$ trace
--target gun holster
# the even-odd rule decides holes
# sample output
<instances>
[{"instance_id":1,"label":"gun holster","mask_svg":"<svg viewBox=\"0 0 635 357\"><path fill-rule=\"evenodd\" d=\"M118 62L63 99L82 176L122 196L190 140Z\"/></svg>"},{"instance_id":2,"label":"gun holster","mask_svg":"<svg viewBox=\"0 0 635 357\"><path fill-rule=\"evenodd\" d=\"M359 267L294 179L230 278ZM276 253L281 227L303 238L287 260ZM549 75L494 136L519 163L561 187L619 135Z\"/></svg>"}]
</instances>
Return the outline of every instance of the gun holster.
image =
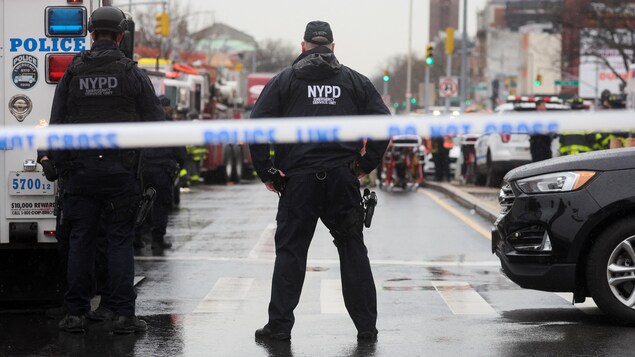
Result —
<instances>
[{"instance_id":1,"label":"gun holster","mask_svg":"<svg viewBox=\"0 0 635 357\"><path fill-rule=\"evenodd\" d=\"M139 202L135 215L134 223L135 227L141 226L144 222L152 208L153 205L156 198L156 190L148 185L144 191Z\"/></svg>"},{"instance_id":2,"label":"gun holster","mask_svg":"<svg viewBox=\"0 0 635 357\"><path fill-rule=\"evenodd\" d=\"M364 224L366 228L370 228L371 225L375 207L378 202L376 194L373 190L373 192L366 188L363 195L362 200L362 204L364 208Z\"/></svg>"}]
</instances>

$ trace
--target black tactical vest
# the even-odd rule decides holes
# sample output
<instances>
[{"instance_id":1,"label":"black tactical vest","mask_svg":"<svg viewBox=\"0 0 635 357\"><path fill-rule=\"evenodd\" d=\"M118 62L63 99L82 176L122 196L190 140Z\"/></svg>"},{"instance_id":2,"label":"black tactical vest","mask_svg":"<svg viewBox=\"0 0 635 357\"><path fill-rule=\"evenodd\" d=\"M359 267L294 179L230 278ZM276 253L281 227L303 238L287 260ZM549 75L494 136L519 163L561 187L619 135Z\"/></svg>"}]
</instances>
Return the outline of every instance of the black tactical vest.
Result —
<instances>
[{"instance_id":1,"label":"black tactical vest","mask_svg":"<svg viewBox=\"0 0 635 357\"><path fill-rule=\"evenodd\" d=\"M138 121L136 103L128 83L127 72L134 66L134 62L126 57L119 51L105 51L103 56L90 56L89 52L84 53L73 61L70 70L72 77L70 83L67 104L68 112L67 123L98 123L129 122Z\"/></svg>"}]
</instances>

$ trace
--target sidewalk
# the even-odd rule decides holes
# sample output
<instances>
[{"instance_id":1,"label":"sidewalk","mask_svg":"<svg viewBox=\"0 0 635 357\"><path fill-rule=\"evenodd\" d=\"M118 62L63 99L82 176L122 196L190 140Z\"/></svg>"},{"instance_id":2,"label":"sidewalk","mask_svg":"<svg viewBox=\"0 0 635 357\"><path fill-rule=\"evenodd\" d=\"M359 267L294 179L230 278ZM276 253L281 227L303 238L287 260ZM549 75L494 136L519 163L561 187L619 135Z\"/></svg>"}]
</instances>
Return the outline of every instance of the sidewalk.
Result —
<instances>
[{"instance_id":1,"label":"sidewalk","mask_svg":"<svg viewBox=\"0 0 635 357\"><path fill-rule=\"evenodd\" d=\"M458 181L446 182L439 182L427 180L423 182L425 186L436 190L446 194L460 204L470 209L474 209L477 213L486 219L494 222L498 216L500 211L500 207L498 201L499 188L486 187L470 185L461 185Z\"/></svg>"}]
</instances>

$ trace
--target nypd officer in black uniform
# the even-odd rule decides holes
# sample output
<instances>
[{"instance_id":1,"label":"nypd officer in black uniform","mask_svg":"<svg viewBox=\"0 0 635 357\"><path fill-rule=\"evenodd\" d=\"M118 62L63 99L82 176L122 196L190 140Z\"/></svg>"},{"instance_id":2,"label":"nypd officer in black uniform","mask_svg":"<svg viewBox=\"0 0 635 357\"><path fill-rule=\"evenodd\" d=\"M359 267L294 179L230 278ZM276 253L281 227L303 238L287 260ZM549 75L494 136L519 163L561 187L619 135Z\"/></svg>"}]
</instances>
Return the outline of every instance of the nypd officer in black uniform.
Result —
<instances>
[{"instance_id":1,"label":"nypd officer in black uniform","mask_svg":"<svg viewBox=\"0 0 635 357\"><path fill-rule=\"evenodd\" d=\"M71 226L68 262L68 286L65 296L65 304L69 312L59 325L60 329L69 332L84 332L86 328L86 315L90 310L90 304L98 230L100 218L103 211L106 226L109 286L108 307L114 315L113 328L114 333L132 333L146 330L146 323L135 316L135 303L136 295L133 284L134 274L133 225L134 215L139 201L140 189L137 177L139 150L89 149L69 151L54 151L52 155L58 167L66 168L60 173L66 185L63 199L64 219ZM128 23L122 10L112 7L101 7L93 12L87 26L94 41L90 50L82 53L75 58L57 86L51 112L51 125L68 124L128 122L163 120L164 115L149 79L118 47Z\"/></svg>"},{"instance_id":2,"label":"nypd officer in black uniform","mask_svg":"<svg viewBox=\"0 0 635 357\"><path fill-rule=\"evenodd\" d=\"M174 183L178 174L179 168L182 167L187 160L187 153L185 147L157 147L144 150L143 161L142 179L143 185L153 187L156 191L156 196L150 217L152 242L151 245L153 249L168 249L172 247L172 243L165 239L166 230L168 221L168 216L174 200ZM140 247L145 246L142 239L143 227L141 226L136 229L135 246ZM170 99L164 96L160 96L159 99L163 108L170 108L171 103ZM172 120L166 111L165 120Z\"/></svg>"},{"instance_id":3,"label":"nypd officer in black uniform","mask_svg":"<svg viewBox=\"0 0 635 357\"><path fill-rule=\"evenodd\" d=\"M360 157L363 141L355 142L275 145L275 158L272 163L269 154L269 145L251 145L252 157L257 173L268 189L281 194L276 218L278 227L275 234L276 254L268 323L254 334L257 339L289 340L294 321L293 311L298 303L305 275L308 249L319 218L332 233L340 257L342 288L346 307L358 331L358 340L375 340L377 335L376 322L377 315L376 292L366 247L363 241L363 210L360 205L361 198L358 179L378 167L388 142L368 142L365 155ZM306 26L301 54L292 65L274 77L265 87L253 109L251 118L261 118L348 115L388 115L389 111L371 82L366 77L339 63L333 52L333 34L328 23L314 20ZM365 125L361 119L359 125Z\"/></svg>"}]
</instances>

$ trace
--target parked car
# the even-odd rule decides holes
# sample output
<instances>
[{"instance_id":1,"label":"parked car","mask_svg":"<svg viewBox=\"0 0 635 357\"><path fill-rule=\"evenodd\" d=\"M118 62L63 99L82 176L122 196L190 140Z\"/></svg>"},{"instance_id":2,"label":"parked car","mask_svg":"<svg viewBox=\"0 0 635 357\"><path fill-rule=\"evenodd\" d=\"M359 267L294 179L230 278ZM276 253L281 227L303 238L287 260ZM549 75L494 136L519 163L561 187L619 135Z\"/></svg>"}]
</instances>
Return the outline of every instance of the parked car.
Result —
<instances>
[{"instance_id":1,"label":"parked car","mask_svg":"<svg viewBox=\"0 0 635 357\"><path fill-rule=\"evenodd\" d=\"M635 180L635 148L625 148L599 151L571 156L560 157L516 168L505 176L498 200L503 208L492 232L492 251L499 257L504 273L513 281L524 288L556 292L573 292L575 302L582 302L590 295L602 311L613 319L624 323L635 324Z\"/></svg>"},{"instance_id":2,"label":"parked car","mask_svg":"<svg viewBox=\"0 0 635 357\"><path fill-rule=\"evenodd\" d=\"M532 162L530 150L529 135L524 133L485 133L475 142L475 181L477 185L484 185L492 187L499 187L503 177L509 170ZM536 98L530 97L510 97L507 102L497 107L494 115L508 115L514 112L536 111ZM571 109L558 98L543 98L546 102L547 111ZM557 152L557 146L551 150Z\"/></svg>"}]
</instances>

